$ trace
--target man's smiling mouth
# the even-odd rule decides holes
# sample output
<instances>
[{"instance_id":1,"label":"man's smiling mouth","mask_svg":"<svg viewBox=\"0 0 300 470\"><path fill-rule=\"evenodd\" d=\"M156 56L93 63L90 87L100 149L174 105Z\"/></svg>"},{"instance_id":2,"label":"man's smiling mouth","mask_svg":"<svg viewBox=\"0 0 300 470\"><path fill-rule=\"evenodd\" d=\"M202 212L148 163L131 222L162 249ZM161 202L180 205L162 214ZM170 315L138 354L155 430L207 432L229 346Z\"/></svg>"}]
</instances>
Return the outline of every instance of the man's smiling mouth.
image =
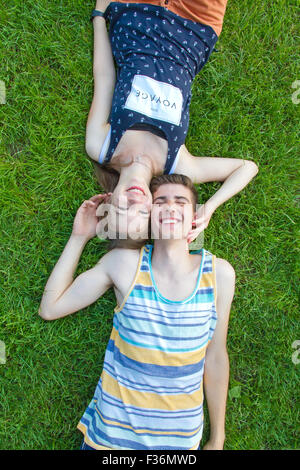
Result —
<instances>
[{"instance_id":1,"label":"man's smiling mouth","mask_svg":"<svg viewBox=\"0 0 300 470\"><path fill-rule=\"evenodd\" d=\"M161 224L176 224L182 221L182 220L178 218L169 217L167 218L161 218L160 221Z\"/></svg>"}]
</instances>

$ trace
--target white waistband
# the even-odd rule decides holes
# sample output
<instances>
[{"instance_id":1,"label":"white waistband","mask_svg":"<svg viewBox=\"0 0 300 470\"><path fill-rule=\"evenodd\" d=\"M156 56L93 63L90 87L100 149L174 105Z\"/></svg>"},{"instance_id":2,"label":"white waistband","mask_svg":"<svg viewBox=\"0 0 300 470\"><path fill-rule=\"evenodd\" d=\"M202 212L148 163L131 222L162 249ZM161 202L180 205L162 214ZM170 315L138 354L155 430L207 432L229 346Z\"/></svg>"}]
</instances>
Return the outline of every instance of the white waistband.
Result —
<instances>
[{"instance_id":1,"label":"white waistband","mask_svg":"<svg viewBox=\"0 0 300 470\"><path fill-rule=\"evenodd\" d=\"M109 130L102 147L100 153L98 162L101 164L102 163L103 163L108 150L110 141L111 133L111 126L110 126Z\"/></svg>"}]
</instances>

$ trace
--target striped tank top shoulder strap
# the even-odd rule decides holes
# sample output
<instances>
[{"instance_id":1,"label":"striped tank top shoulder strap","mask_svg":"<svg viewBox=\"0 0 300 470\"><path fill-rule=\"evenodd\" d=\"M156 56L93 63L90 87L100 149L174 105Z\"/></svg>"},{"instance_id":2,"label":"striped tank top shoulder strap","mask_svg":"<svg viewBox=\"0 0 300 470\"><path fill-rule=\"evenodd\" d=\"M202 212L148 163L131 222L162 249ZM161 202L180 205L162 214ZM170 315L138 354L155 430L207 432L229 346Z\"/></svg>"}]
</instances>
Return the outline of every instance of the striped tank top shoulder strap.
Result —
<instances>
[{"instance_id":1,"label":"striped tank top shoulder strap","mask_svg":"<svg viewBox=\"0 0 300 470\"><path fill-rule=\"evenodd\" d=\"M135 276L121 304L116 306L114 310L115 313L121 312L127 302L128 298L134 295L134 289L138 289L142 286L147 286L152 285L150 274L148 268L148 277L147 274L147 265L149 269L148 259L149 253L148 245L146 245L140 249L139 259L136 271Z\"/></svg>"},{"instance_id":2,"label":"striped tank top shoulder strap","mask_svg":"<svg viewBox=\"0 0 300 470\"><path fill-rule=\"evenodd\" d=\"M142 251L140 266L136 278L135 286L139 285L140 286L145 286L149 287L152 286L151 274L150 273L149 258L151 254L152 250L152 245L145 245L143 248L143 253Z\"/></svg>"},{"instance_id":3,"label":"striped tank top shoulder strap","mask_svg":"<svg viewBox=\"0 0 300 470\"><path fill-rule=\"evenodd\" d=\"M214 255L210 252L206 250L204 250L205 254L205 258L203 268L202 275L199 288L202 289L207 289L207 292L209 292L213 293L214 302L215 304L216 294L216 256Z\"/></svg>"}]
</instances>

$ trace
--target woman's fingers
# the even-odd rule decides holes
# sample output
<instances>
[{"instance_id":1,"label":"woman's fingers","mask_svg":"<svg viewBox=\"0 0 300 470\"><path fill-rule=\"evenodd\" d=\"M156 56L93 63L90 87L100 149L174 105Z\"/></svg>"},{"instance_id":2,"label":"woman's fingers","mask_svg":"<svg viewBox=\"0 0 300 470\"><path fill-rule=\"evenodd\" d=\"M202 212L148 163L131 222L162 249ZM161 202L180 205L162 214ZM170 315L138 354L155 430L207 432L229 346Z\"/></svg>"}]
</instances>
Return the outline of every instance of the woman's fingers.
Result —
<instances>
[{"instance_id":1,"label":"woman's fingers","mask_svg":"<svg viewBox=\"0 0 300 470\"><path fill-rule=\"evenodd\" d=\"M80 207L85 209L90 208L97 208L99 204L103 202L107 202L108 199L112 193L106 193L102 194L98 194L93 196L88 200L85 200Z\"/></svg>"},{"instance_id":2,"label":"woman's fingers","mask_svg":"<svg viewBox=\"0 0 300 470\"><path fill-rule=\"evenodd\" d=\"M95 195L90 198L89 201L90 201L94 202L99 200L101 199L103 195L99 194L100 195Z\"/></svg>"},{"instance_id":3,"label":"woman's fingers","mask_svg":"<svg viewBox=\"0 0 300 470\"><path fill-rule=\"evenodd\" d=\"M89 200L86 201L85 200L81 207L82 208L86 210L90 209L88 208L93 208L95 207L95 203Z\"/></svg>"},{"instance_id":4,"label":"woman's fingers","mask_svg":"<svg viewBox=\"0 0 300 470\"><path fill-rule=\"evenodd\" d=\"M111 193L102 193L104 194L99 194L92 196L89 200L94 202L95 200L95 202L99 200L107 198Z\"/></svg>"}]
</instances>

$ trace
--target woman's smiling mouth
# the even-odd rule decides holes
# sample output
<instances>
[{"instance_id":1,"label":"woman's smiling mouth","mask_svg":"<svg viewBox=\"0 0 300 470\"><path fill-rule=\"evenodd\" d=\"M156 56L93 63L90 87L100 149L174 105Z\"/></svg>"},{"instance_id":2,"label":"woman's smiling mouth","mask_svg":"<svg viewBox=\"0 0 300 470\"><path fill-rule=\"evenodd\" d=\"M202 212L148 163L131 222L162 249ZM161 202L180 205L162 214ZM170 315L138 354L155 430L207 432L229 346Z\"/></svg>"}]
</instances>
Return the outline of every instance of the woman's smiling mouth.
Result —
<instances>
[{"instance_id":1,"label":"woman's smiling mouth","mask_svg":"<svg viewBox=\"0 0 300 470\"><path fill-rule=\"evenodd\" d=\"M136 186L133 186L128 189L127 188L127 192L134 193L138 194L145 195L145 191L140 187Z\"/></svg>"}]
</instances>

